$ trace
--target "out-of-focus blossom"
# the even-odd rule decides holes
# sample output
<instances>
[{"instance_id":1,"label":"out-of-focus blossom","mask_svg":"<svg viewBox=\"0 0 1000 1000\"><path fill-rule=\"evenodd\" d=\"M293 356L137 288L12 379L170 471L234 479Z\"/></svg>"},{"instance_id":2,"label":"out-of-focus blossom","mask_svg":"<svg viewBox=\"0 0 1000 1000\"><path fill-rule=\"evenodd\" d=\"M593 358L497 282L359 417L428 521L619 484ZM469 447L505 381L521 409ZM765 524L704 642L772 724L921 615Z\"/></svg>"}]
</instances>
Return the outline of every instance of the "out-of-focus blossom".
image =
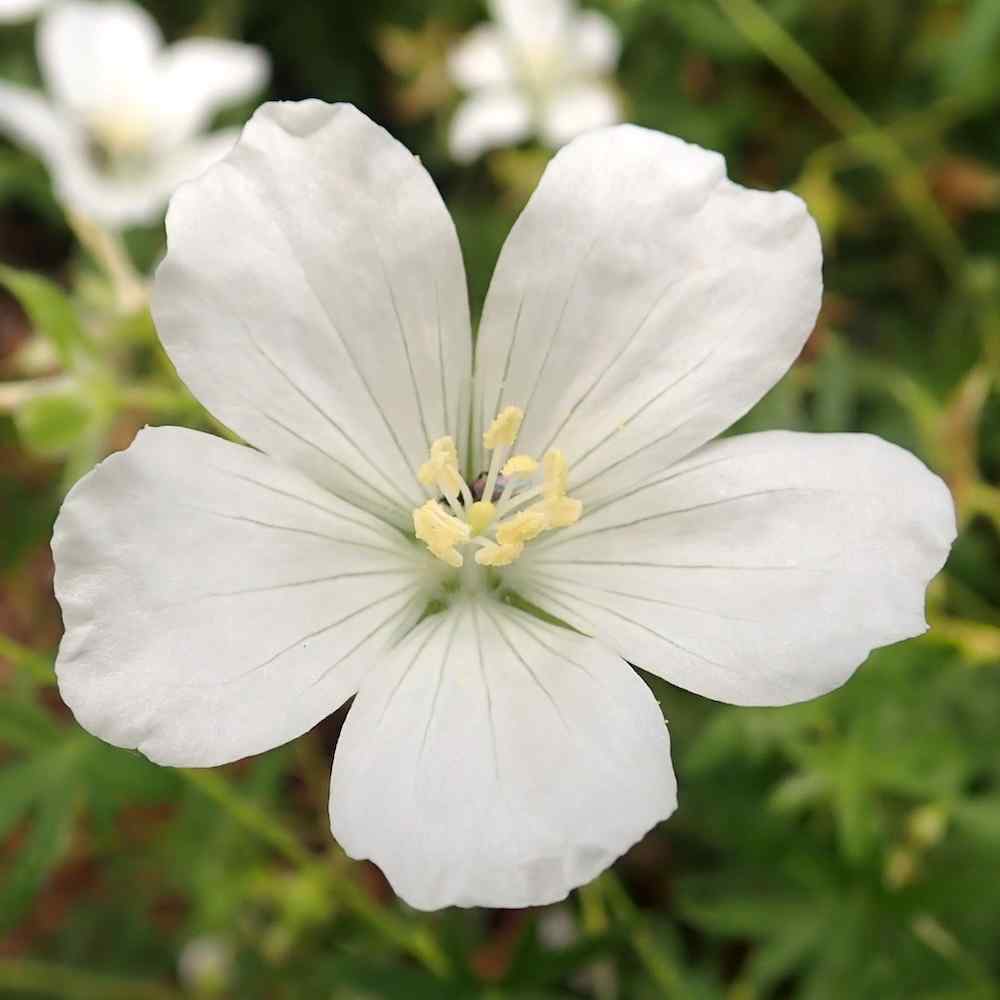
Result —
<instances>
[{"instance_id":1,"label":"out-of-focus blossom","mask_svg":"<svg viewBox=\"0 0 1000 1000\"><path fill-rule=\"evenodd\" d=\"M38 29L38 57L48 96L9 84L0 84L0 129L45 161L60 197L70 210L111 227L154 222L178 184L194 177L223 156L235 142L236 130L202 133L220 107L248 98L265 85L269 72L267 55L258 48L225 40L194 38L166 47L157 25L145 11L131 3L74 1L60 4L46 14Z\"/></svg>"},{"instance_id":2,"label":"out-of-focus blossom","mask_svg":"<svg viewBox=\"0 0 1000 1000\"><path fill-rule=\"evenodd\" d=\"M0 0L0 23L6 23L22 21L34 17L51 4L51 0Z\"/></svg>"},{"instance_id":3,"label":"out-of-focus blossom","mask_svg":"<svg viewBox=\"0 0 1000 1000\"><path fill-rule=\"evenodd\" d=\"M166 765L211 767L294 739L356 694L337 748L331 787L331 828L349 856L375 860L402 898L425 910L450 904L518 907L556 901L609 865L677 805L667 730L655 698L629 663L717 701L772 706L812 698L843 684L872 648L924 632L924 588L944 562L956 529L946 486L909 453L869 435L770 432L712 440L759 401L800 353L821 305L821 245L815 225L795 195L747 190L728 180L722 156L633 125L596 130L555 156L501 252L473 349L464 270L456 232L432 180L418 159L354 108L311 102L264 105L227 158L174 196L168 218L169 253L157 274L152 309L165 349L196 398L254 448L177 427L147 430L74 487L54 530L55 584L66 627L56 666L61 695L87 730Z\"/></svg>"},{"instance_id":4,"label":"out-of-focus blossom","mask_svg":"<svg viewBox=\"0 0 1000 1000\"><path fill-rule=\"evenodd\" d=\"M609 19L596 11L579 11L571 0L489 0L493 21L473 28L451 53L449 68L452 79L468 95L457 110L451 124L450 145L452 155L460 162L472 161L486 150L508 146L535 135L554 149L589 130L621 121L621 106L609 79L617 64L621 45L619 32Z\"/></svg>"}]
</instances>

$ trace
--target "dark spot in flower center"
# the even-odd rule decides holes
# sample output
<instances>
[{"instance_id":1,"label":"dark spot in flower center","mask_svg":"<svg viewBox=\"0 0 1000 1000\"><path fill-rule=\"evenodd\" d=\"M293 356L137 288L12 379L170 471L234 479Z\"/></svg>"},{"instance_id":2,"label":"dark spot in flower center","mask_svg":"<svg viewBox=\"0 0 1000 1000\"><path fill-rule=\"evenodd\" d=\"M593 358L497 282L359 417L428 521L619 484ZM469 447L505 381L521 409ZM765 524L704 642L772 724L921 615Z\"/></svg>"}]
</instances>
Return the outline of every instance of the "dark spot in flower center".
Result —
<instances>
[{"instance_id":1,"label":"dark spot in flower center","mask_svg":"<svg viewBox=\"0 0 1000 1000\"><path fill-rule=\"evenodd\" d=\"M470 484L470 490L475 501L479 501L484 499L483 494L485 489L488 476L487 472L483 472ZM494 503L499 499L507 482L507 478L502 475L498 475L495 483L492 497L490 498Z\"/></svg>"}]
</instances>

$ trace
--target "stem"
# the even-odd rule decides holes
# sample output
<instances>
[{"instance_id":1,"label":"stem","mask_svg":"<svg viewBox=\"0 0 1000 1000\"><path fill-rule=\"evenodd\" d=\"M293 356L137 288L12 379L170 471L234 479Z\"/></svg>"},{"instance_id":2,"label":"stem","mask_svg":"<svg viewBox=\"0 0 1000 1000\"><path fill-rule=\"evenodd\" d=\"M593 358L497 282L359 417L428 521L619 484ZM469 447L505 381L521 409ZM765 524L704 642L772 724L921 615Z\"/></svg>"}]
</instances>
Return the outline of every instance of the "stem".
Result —
<instances>
[{"instance_id":1,"label":"stem","mask_svg":"<svg viewBox=\"0 0 1000 1000\"><path fill-rule=\"evenodd\" d=\"M879 127L840 87L798 42L754 0L716 0L721 9L739 31L790 80L793 85L829 120L862 155L871 160L894 182L893 188L903 207L921 232L951 280L957 283L964 281L966 267L964 247L951 224L933 198L922 176L893 137Z\"/></svg>"},{"instance_id":2,"label":"stem","mask_svg":"<svg viewBox=\"0 0 1000 1000\"><path fill-rule=\"evenodd\" d=\"M180 1000L181 994L170 988L157 983L115 978L46 962L26 959L0 958L0 991L38 993L47 996L57 995L75 1000Z\"/></svg>"},{"instance_id":3,"label":"stem","mask_svg":"<svg viewBox=\"0 0 1000 1000\"><path fill-rule=\"evenodd\" d=\"M148 285L138 273L119 234L108 230L89 219L70 211L67 216L70 225L79 242L101 266L110 280L115 293L118 308L124 313L130 315L144 309L149 299Z\"/></svg>"},{"instance_id":4,"label":"stem","mask_svg":"<svg viewBox=\"0 0 1000 1000\"><path fill-rule=\"evenodd\" d=\"M443 979L450 974L450 962L427 928L405 919L387 910L369 897L358 885L348 878L336 877L329 867L300 845L294 834L266 812L255 802L239 793L231 784L214 771L199 769L180 769L179 773L195 787L221 807L235 820L267 843L298 868L308 871L326 883L343 905L385 938L420 961L430 971Z\"/></svg>"}]
</instances>

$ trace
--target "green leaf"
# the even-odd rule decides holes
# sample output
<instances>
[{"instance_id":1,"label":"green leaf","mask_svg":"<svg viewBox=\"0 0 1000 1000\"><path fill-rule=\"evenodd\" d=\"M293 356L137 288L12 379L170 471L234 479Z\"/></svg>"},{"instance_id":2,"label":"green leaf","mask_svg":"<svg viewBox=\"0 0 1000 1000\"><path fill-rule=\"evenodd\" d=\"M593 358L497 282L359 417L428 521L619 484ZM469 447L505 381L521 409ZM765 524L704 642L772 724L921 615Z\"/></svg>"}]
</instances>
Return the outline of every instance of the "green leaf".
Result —
<instances>
[{"instance_id":1,"label":"green leaf","mask_svg":"<svg viewBox=\"0 0 1000 1000\"><path fill-rule=\"evenodd\" d=\"M55 283L41 275L0 265L0 281L17 299L27 314L36 332L50 339L65 369L73 369L80 355L90 352L90 345L72 301Z\"/></svg>"}]
</instances>

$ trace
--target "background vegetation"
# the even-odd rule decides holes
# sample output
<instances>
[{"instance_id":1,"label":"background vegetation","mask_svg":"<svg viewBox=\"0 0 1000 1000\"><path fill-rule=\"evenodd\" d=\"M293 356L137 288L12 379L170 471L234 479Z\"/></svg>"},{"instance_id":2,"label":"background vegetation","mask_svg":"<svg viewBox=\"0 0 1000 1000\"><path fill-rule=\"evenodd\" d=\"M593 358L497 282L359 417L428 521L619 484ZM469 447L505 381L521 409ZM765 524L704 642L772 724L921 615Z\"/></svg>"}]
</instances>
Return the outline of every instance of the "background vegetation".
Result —
<instances>
[{"instance_id":1,"label":"background vegetation","mask_svg":"<svg viewBox=\"0 0 1000 1000\"><path fill-rule=\"evenodd\" d=\"M62 394L0 415L0 996L148 1000L195 996L246 998L683 998L687 1000L975 1000L1000 997L1000 391L1000 127L1000 1L983 0L602 0L626 40L619 79L630 119L726 152L734 179L764 188L792 187L807 199L825 234L827 291L822 317L799 364L739 427L874 432L910 448L947 478L958 503L962 535L930 598L930 635L875 654L843 690L807 705L774 711L725 708L651 680L671 723L682 808L601 879L554 907L522 912L454 911L422 916L399 905L375 868L347 861L329 837L326 809L329 767L343 713L281 750L214 772L167 771L87 736L60 703L50 667L61 628L51 589L50 527L67 484L147 421L209 426L194 402L180 393L142 312L103 330L101 361ZM532 147L497 154L469 169L448 162L443 139L454 97L440 65L447 42L484 14L475 0L160 0L148 3L171 37L202 30L261 43L274 57L273 97L354 101L422 156L457 218L477 309L502 241L547 157ZM6 274L30 318L10 295L0 300L0 380L24 379L26 366L74 368L74 344L107 292L96 263L69 233L38 163L9 147L0 148L0 259L54 281L35 287ZM0 29L0 76L29 82L35 75L31 25ZM143 269L162 251L162 231L130 232L129 247Z\"/></svg>"}]
</instances>

